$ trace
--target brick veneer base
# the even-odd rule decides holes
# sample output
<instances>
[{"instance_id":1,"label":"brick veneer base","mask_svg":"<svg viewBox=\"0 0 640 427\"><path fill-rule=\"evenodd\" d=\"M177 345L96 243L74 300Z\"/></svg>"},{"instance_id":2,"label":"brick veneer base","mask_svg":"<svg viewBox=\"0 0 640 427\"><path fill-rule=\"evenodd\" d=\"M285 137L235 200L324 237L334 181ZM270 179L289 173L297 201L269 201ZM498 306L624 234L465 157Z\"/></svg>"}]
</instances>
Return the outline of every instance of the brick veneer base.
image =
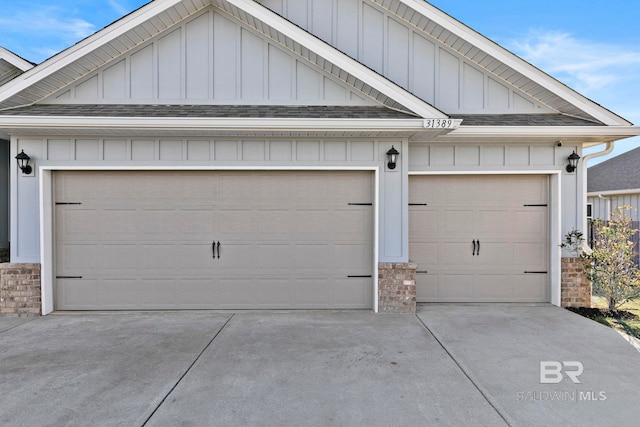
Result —
<instances>
[{"instance_id":1,"label":"brick veneer base","mask_svg":"<svg viewBox=\"0 0 640 427\"><path fill-rule=\"evenodd\" d=\"M380 263L378 267L378 311L381 313L416 313L416 274L417 264L410 262L408 263Z\"/></svg>"},{"instance_id":2,"label":"brick veneer base","mask_svg":"<svg viewBox=\"0 0 640 427\"><path fill-rule=\"evenodd\" d=\"M17 264L5 263L0 265L0 315L5 316L41 316L41 281L40 264Z\"/></svg>"},{"instance_id":3,"label":"brick veneer base","mask_svg":"<svg viewBox=\"0 0 640 427\"><path fill-rule=\"evenodd\" d=\"M591 303L592 287L590 282L584 274L582 262L576 258L562 258L561 298L561 307L590 307Z\"/></svg>"}]
</instances>

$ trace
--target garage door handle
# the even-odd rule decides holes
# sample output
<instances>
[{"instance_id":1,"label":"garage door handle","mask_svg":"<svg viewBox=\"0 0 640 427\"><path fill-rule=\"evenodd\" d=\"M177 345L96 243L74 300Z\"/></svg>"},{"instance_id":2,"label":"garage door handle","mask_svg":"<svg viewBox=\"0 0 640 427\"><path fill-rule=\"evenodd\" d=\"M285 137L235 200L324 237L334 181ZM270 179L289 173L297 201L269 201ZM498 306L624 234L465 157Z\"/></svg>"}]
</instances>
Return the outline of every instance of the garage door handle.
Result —
<instances>
[{"instance_id":1,"label":"garage door handle","mask_svg":"<svg viewBox=\"0 0 640 427\"><path fill-rule=\"evenodd\" d=\"M218 259L220 258L220 248L221 244L219 240L217 243L217 247Z\"/></svg>"},{"instance_id":2,"label":"garage door handle","mask_svg":"<svg viewBox=\"0 0 640 427\"><path fill-rule=\"evenodd\" d=\"M480 241L478 238L477 243L477 248L476 255L479 256L480 250Z\"/></svg>"},{"instance_id":3,"label":"garage door handle","mask_svg":"<svg viewBox=\"0 0 640 427\"><path fill-rule=\"evenodd\" d=\"M472 252L472 256L475 256L476 254L476 240L474 240L476 239L472 240L473 249Z\"/></svg>"}]
</instances>

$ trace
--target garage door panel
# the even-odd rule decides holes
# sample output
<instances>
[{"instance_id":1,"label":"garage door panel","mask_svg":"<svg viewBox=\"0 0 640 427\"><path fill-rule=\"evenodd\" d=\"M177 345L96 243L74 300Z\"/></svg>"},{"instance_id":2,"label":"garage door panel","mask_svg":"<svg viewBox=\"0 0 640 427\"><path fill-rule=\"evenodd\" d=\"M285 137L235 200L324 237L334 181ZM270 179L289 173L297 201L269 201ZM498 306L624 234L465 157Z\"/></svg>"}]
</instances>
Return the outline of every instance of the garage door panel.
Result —
<instances>
[{"instance_id":1,"label":"garage door panel","mask_svg":"<svg viewBox=\"0 0 640 427\"><path fill-rule=\"evenodd\" d=\"M548 282L548 274L532 273L534 274L521 274L515 275L514 286L514 292L526 300L533 302L548 300L549 294L547 282Z\"/></svg>"},{"instance_id":2,"label":"garage door panel","mask_svg":"<svg viewBox=\"0 0 640 427\"><path fill-rule=\"evenodd\" d=\"M95 232L103 235L98 234L94 237L98 238L121 241L135 241L139 238L138 234L144 225L144 223L139 212L130 208L122 209L124 208L115 209L111 208L101 210L99 217L99 221L95 224Z\"/></svg>"},{"instance_id":3,"label":"garage door panel","mask_svg":"<svg viewBox=\"0 0 640 427\"><path fill-rule=\"evenodd\" d=\"M437 223L438 225L438 233L444 233L453 238L458 238L473 235L474 229L474 223L469 219L472 217L473 211L466 209L443 209L438 217Z\"/></svg>"},{"instance_id":4,"label":"garage door panel","mask_svg":"<svg viewBox=\"0 0 640 427\"><path fill-rule=\"evenodd\" d=\"M140 280L135 284L138 285L140 300L136 302L144 308L155 309L167 309L175 307L176 303L181 301L180 292L180 281L173 279L165 279L153 278Z\"/></svg>"},{"instance_id":5,"label":"garage door panel","mask_svg":"<svg viewBox=\"0 0 640 427\"><path fill-rule=\"evenodd\" d=\"M366 278L349 278L345 279L334 279L335 288L334 292L343 302L345 308L360 308L364 306L371 306L371 292L368 291L368 286L370 283L370 279Z\"/></svg>"},{"instance_id":6,"label":"garage door panel","mask_svg":"<svg viewBox=\"0 0 640 427\"><path fill-rule=\"evenodd\" d=\"M101 214L98 210L92 209L85 209L73 206L58 206L56 217L57 219L56 225L59 231L64 235L66 240L85 240L88 238L95 238L101 234L100 226L101 224Z\"/></svg>"},{"instance_id":7,"label":"garage door panel","mask_svg":"<svg viewBox=\"0 0 640 427\"><path fill-rule=\"evenodd\" d=\"M433 301L437 300L439 293L439 280L440 276L436 274L422 274L418 273L416 276L416 297L418 301ZM419 272L420 268L419 266L418 270Z\"/></svg>"},{"instance_id":8,"label":"garage door panel","mask_svg":"<svg viewBox=\"0 0 640 427\"><path fill-rule=\"evenodd\" d=\"M124 271L137 271L144 256L143 250L140 246L133 244L109 243L105 243L100 246L100 251L98 258L101 262L102 266L101 270L108 274Z\"/></svg>"},{"instance_id":9,"label":"garage door panel","mask_svg":"<svg viewBox=\"0 0 640 427\"><path fill-rule=\"evenodd\" d=\"M100 259L100 247L95 244L67 244L59 246L59 256L62 261L59 265L58 274L65 275L71 272L79 272L92 271L96 269L97 263Z\"/></svg>"},{"instance_id":10,"label":"garage door panel","mask_svg":"<svg viewBox=\"0 0 640 427\"><path fill-rule=\"evenodd\" d=\"M439 297L446 301L469 300L473 300L474 295L473 291L474 277L472 274L441 274L439 280L439 285L438 289L439 293Z\"/></svg>"},{"instance_id":11,"label":"garage door panel","mask_svg":"<svg viewBox=\"0 0 640 427\"><path fill-rule=\"evenodd\" d=\"M475 259L470 259L472 254L473 246L471 241L445 241L438 244L438 258L437 265L443 268L462 268L467 266L471 262Z\"/></svg>"},{"instance_id":12,"label":"garage door panel","mask_svg":"<svg viewBox=\"0 0 640 427\"><path fill-rule=\"evenodd\" d=\"M90 309L93 308L98 300L97 294L98 284L96 279L86 279L82 280L74 279L58 279L57 282L58 285L56 289L56 300L62 303L67 309L74 310Z\"/></svg>"},{"instance_id":13,"label":"garage door panel","mask_svg":"<svg viewBox=\"0 0 640 427\"><path fill-rule=\"evenodd\" d=\"M418 240L420 240L433 235L437 232L439 221L439 211L420 207L409 206L409 235Z\"/></svg>"},{"instance_id":14,"label":"garage door panel","mask_svg":"<svg viewBox=\"0 0 640 427\"><path fill-rule=\"evenodd\" d=\"M329 211L325 209L319 209L313 210L310 209L306 210L297 210L292 214L293 224L293 233L299 236L308 236L312 239L314 235L325 235L330 232L330 226L328 216Z\"/></svg>"},{"instance_id":15,"label":"garage door panel","mask_svg":"<svg viewBox=\"0 0 640 427\"><path fill-rule=\"evenodd\" d=\"M515 296L514 293L514 283L513 276L509 274L490 274L486 275L483 274L475 276L473 284L474 289L473 292L474 297L479 301L512 301Z\"/></svg>"},{"instance_id":16,"label":"garage door panel","mask_svg":"<svg viewBox=\"0 0 640 427\"><path fill-rule=\"evenodd\" d=\"M219 288L218 301L220 308L248 308L252 307L255 301L255 295L257 295L257 285L249 278L227 278L219 280L218 290Z\"/></svg>"},{"instance_id":17,"label":"garage door panel","mask_svg":"<svg viewBox=\"0 0 640 427\"><path fill-rule=\"evenodd\" d=\"M257 279L257 304L258 308L284 308L289 307L294 304L294 293L295 281L285 277L279 278L269 278Z\"/></svg>"},{"instance_id":18,"label":"garage door panel","mask_svg":"<svg viewBox=\"0 0 640 427\"><path fill-rule=\"evenodd\" d=\"M487 269L491 270L509 268L513 266L513 244L509 242L499 241L490 241L477 239L480 241L478 250L479 254L475 257L472 256L472 266L481 271Z\"/></svg>"},{"instance_id":19,"label":"garage door panel","mask_svg":"<svg viewBox=\"0 0 640 427\"><path fill-rule=\"evenodd\" d=\"M326 244L309 244L299 242L295 244L294 255L294 267L297 272L305 271L311 273L325 272L333 266L330 261L333 260L333 247Z\"/></svg>"},{"instance_id":20,"label":"garage door panel","mask_svg":"<svg viewBox=\"0 0 640 427\"><path fill-rule=\"evenodd\" d=\"M212 279L192 279L186 278L180 280L180 308L199 309L205 309L210 307L218 301L218 288Z\"/></svg>"},{"instance_id":21,"label":"garage door panel","mask_svg":"<svg viewBox=\"0 0 640 427\"><path fill-rule=\"evenodd\" d=\"M438 265L438 242L411 242L409 248L409 253L410 251L412 261L418 263L418 270L427 270Z\"/></svg>"},{"instance_id":22,"label":"garage door panel","mask_svg":"<svg viewBox=\"0 0 640 427\"><path fill-rule=\"evenodd\" d=\"M513 266L521 268L523 270L546 270L548 263L548 254L546 246L538 242L518 242L513 245Z\"/></svg>"},{"instance_id":23,"label":"garage door panel","mask_svg":"<svg viewBox=\"0 0 640 427\"><path fill-rule=\"evenodd\" d=\"M310 308L314 307L321 308L328 308L334 305L334 287L332 281L320 278L316 279L305 278L303 279L298 279L295 288L295 297L296 305L305 308Z\"/></svg>"},{"instance_id":24,"label":"garage door panel","mask_svg":"<svg viewBox=\"0 0 640 427\"><path fill-rule=\"evenodd\" d=\"M252 242L246 243L221 241L221 246L217 247L216 254L220 256L212 261L211 265L223 274L233 274L237 272L249 271L253 270L257 262L257 255L255 250L253 250L255 245Z\"/></svg>"},{"instance_id":25,"label":"garage door panel","mask_svg":"<svg viewBox=\"0 0 640 427\"><path fill-rule=\"evenodd\" d=\"M335 244L333 248L333 256L332 263L334 267L333 271L337 273L344 272L352 272L355 270L362 271L362 274L368 274L372 271L365 271L362 267L367 265L367 260L370 259L373 255L370 244Z\"/></svg>"},{"instance_id":26,"label":"garage door panel","mask_svg":"<svg viewBox=\"0 0 640 427\"><path fill-rule=\"evenodd\" d=\"M548 302L548 277L527 278L527 282L536 282L531 288L524 288L520 282L525 271L547 272L549 262L549 236L548 177L537 175L491 176L410 176L409 203L427 203L430 211L438 214L425 214L426 207L409 206L409 257L418 264L418 270L427 270L429 274L417 276L417 302L528 301Z\"/></svg>"},{"instance_id":27,"label":"garage door panel","mask_svg":"<svg viewBox=\"0 0 640 427\"><path fill-rule=\"evenodd\" d=\"M372 277L336 284L350 275L372 275L374 206L349 206L350 202L369 203L373 200L373 174L369 172L239 171L211 172L56 172L54 184L56 202L70 193L78 197L83 205L60 206L56 211L56 274L83 274L83 281L92 281L96 293L89 298L84 293L82 307L69 305L61 298L56 300L56 309L211 308L371 308L373 293ZM60 294L77 292L77 282L71 291L66 281L58 280L55 287ZM220 256L213 257L212 242L220 242ZM74 209L79 210L75 217L66 214ZM70 224L65 234L65 222Z\"/></svg>"},{"instance_id":28,"label":"garage door panel","mask_svg":"<svg viewBox=\"0 0 640 427\"><path fill-rule=\"evenodd\" d=\"M92 308L99 302L103 309L112 309L117 310L132 309L138 306L141 298L142 291L139 284L136 280L124 278L115 278L111 279L103 279L95 281L96 289L96 298L92 305L84 307L88 309Z\"/></svg>"}]
</instances>

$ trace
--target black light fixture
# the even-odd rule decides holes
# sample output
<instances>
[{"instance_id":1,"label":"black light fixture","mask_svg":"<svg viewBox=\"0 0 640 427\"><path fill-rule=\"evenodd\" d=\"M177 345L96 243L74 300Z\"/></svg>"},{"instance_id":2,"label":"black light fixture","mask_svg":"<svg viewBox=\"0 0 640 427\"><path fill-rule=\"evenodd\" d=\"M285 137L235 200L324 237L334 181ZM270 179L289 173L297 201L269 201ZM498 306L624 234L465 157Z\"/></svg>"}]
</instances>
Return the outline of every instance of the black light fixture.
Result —
<instances>
[{"instance_id":1,"label":"black light fixture","mask_svg":"<svg viewBox=\"0 0 640 427\"><path fill-rule=\"evenodd\" d=\"M33 170L31 165L29 165L29 162L30 158L23 150L15 157L17 161L19 169L25 174L27 175L31 174Z\"/></svg>"},{"instance_id":2,"label":"black light fixture","mask_svg":"<svg viewBox=\"0 0 640 427\"><path fill-rule=\"evenodd\" d=\"M386 153L388 158L387 168L391 169L395 169L396 168L397 158L400 153L392 146L392 148Z\"/></svg>"},{"instance_id":3,"label":"black light fixture","mask_svg":"<svg viewBox=\"0 0 640 427\"><path fill-rule=\"evenodd\" d=\"M566 167L566 171L569 173L573 173L577 168L578 162L580 158L580 157L574 150L573 152L568 158L569 163Z\"/></svg>"}]
</instances>

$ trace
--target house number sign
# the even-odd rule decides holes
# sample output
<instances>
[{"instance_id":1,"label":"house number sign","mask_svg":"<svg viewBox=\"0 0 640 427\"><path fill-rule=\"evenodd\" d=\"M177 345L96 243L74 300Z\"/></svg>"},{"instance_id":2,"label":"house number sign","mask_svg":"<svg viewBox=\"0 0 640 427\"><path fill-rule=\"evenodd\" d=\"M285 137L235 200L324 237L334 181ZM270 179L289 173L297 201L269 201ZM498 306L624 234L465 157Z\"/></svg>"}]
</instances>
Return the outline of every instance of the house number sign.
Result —
<instances>
[{"instance_id":1,"label":"house number sign","mask_svg":"<svg viewBox=\"0 0 640 427\"><path fill-rule=\"evenodd\" d=\"M424 127L427 128L450 128L454 127L454 120L452 119L428 119L424 120Z\"/></svg>"}]
</instances>

